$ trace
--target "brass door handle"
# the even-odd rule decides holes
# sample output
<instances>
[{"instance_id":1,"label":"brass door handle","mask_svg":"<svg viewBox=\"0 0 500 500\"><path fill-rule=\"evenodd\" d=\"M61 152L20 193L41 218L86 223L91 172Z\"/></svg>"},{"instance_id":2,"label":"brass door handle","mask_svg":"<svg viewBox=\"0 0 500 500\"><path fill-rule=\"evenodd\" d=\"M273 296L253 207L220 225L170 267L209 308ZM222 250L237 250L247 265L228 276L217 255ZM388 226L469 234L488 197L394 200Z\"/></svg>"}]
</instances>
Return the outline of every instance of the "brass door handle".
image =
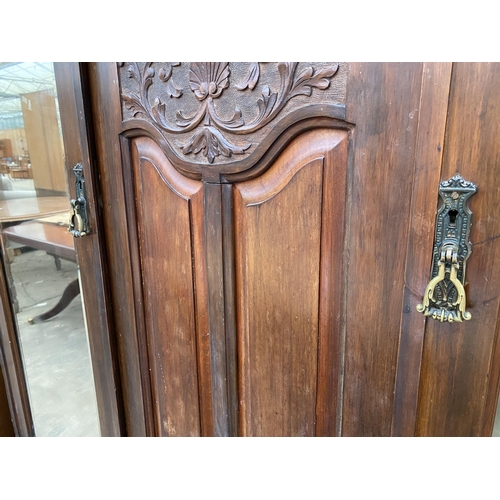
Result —
<instances>
[{"instance_id":1,"label":"brass door handle","mask_svg":"<svg viewBox=\"0 0 500 500\"><path fill-rule=\"evenodd\" d=\"M72 207L70 214L68 230L74 237L82 237L87 235L83 218L79 211L81 206L79 202L81 200L70 200Z\"/></svg>"},{"instance_id":2,"label":"brass door handle","mask_svg":"<svg viewBox=\"0 0 500 500\"><path fill-rule=\"evenodd\" d=\"M70 200L71 208L68 231L75 237L82 237L88 235L90 231L89 228L86 197L85 196L85 187L83 175L83 166L79 163L73 168L76 178L75 183L76 195L76 199Z\"/></svg>"},{"instance_id":3,"label":"brass door handle","mask_svg":"<svg viewBox=\"0 0 500 500\"><path fill-rule=\"evenodd\" d=\"M437 217L431 279L425 290L422 303L417 305L417 310L425 315L443 322L458 322L471 319L471 313L466 310L465 273L466 262L471 253L472 249L469 238L472 213L468 206L468 199L476 192L477 188L472 182L465 181L458 173L449 180L441 182L439 190L443 203L438 212Z\"/></svg>"}]
</instances>

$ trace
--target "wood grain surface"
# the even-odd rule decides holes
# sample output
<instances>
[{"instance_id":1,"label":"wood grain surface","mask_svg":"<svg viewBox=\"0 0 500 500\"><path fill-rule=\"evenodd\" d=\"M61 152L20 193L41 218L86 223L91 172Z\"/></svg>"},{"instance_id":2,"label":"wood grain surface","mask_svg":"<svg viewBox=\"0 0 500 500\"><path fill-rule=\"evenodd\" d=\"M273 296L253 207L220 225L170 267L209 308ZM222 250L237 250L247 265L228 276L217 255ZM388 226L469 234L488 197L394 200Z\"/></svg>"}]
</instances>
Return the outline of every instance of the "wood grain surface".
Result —
<instances>
[{"instance_id":1,"label":"wood grain surface","mask_svg":"<svg viewBox=\"0 0 500 500\"><path fill-rule=\"evenodd\" d=\"M212 398L212 407L214 430L214 436L229 436L230 419L229 410L230 412L227 385L227 366L225 310L223 236L223 227L222 186L218 184L204 183L204 222L203 226L206 245L206 254L205 254L207 273L208 309Z\"/></svg>"},{"instance_id":2,"label":"wood grain surface","mask_svg":"<svg viewBox=\"0 0 500 500\"><path fill-rule=\"evenodd\" d=\"M342 418L342 434L346 436L388 436L391 432L395 380L402 305L412 184L422 75L422 65L418 63L356 64L351 65L346 104L348 122L355 123L354 136L354 160L352 176L347 303L344 390Z\"/></svg>"},{"instance_id":3,"label":"wood grain surface","mask_svg":"<svg viewBox=\"0 0 500 500\"><path fill-rule=\"evenodd\" d=\"M125 195L125 182L122 167L122 156L119 138L121 133L121 114L116 64L90 63L88 69L93 118L93 125L99 172L99 185L101 196L107 259L110 265L108 276L111 292L121 383L120 391L124 404L125 434L129 436L144 436L152 431L152 421L146 421L151 405L147 387L143 390L144 383L141 378L140 359L137 326L140 323L136 309L135 294L132 277L132 250L129 240L129 232L130 226L127 219L127 207Z\"/></svg>"},{"instance_id":4,"label":"wood grain surface","mask_svg":"<svg viewBox=\"0 0 500 500\"><path fill-rule=\"evenodd\" d=\"M432 259L436 213L436 205L439 187L451 74L452 63L425 63L422 72L422 86L419 113L415 164L413 176L411 210L410 214L402 313L392 431L393 436L413 436L415 432L421 360L426 320L424 316L416 310L416 305L421 303L423 292L430 278L429 266Z\"/></svg>"},{"instance_id":5,"label":"wood grain surface","mask_svg":"<svg viewBox=\"0 0 500 500\"><path fill-rule=\"evenodd\" d=\"M156 144L150 138L137 138L132 141L132 167L135 173L135 187L142 273L143 293L145 304L146 333L155 419L156 435L177 436L197 436L201 435L197 359L196 318L194 276L193 269L205 264L193 260L193 250L191 236L191 221L193 206L203 206L195 201L202 199L202 183L183 177L174 169Z\"/></svg>"},{"instance_id":6,"label":"wood grain surface","mask_svg":"<svg viewBox=\"0 0 500 500\"><path fill-rule=\"evenodd\" d=\"M498 317L500 305L500 268L498 264L500 256L500 218L498 212L498 201L500 197L500 185L498 181L498 167L500 163L500 131L499 127L500 93L500 63L456 63L453 67L451 91L443 161L442 180L448 179L458 172L479 187L469 205L473 213L471 235L473 250L468 260L466 277L467 309L472 315L471 321L446 325L428 319L424 344L418 415L417 434L427 436L467 436L490 435L498 392L498 351L494 350L498 332Z\"/></svg>"},{"instance_id":7,"label":"wood grain surface","mask_svg":"<svg viewBox=\"0 0 500 500\"><path fill-rule=\"evenodd\" d=\"M236 263L236 295L238 328L240 393L240 436L313 436L316 432L316 404L318 397L318 379L322 378L318 370L318 337L340 337L340 330L334 328L330 313L337 317L342 316L342 300L337 300L325 308L322 302L332 298L333 283L342 283L343 254L331 244L335 239L342 249L343 225L334 224L335 216L342 221L347 160L345 148L342 158L332 161L331 151L346 138L346 132L319 130L304 134L292 142L268 172L254 180L236 184L234 188ZM328 392L329 383L335 384L335 378L328 377L321 384L322 390ZM334 421L330 426L323 424L325 428L335 428L335 411L326 417ZM327 369L332 371L339 369L338 359L334 359L335 364ZM328 346L328 340L321 338L321 348ZM323 234L338 229L331 238ZM329 194L323 201L323 190ZM338 197L331 196L338 190Z\"/></svg>"}]
</instances>

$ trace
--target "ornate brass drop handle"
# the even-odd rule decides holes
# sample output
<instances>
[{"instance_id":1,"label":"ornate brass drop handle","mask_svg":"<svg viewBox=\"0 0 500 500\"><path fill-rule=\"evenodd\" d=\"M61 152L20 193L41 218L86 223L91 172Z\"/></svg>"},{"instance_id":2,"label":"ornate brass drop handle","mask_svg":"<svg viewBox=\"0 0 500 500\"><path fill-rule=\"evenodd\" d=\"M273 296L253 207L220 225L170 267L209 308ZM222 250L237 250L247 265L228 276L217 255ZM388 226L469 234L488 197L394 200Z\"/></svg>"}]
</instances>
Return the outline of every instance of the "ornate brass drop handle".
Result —
<instances>
[{"instance_id":1,"label":"ornate brass drop handle","mask_svg":"<svg viewBox=\"0 0 500 500\"><path fill-rule=\"evenodd\" d=\"M85 226L84 221L80 213L80 207L79 200L70 200L72 207L70 214L68 230L74 237L81 237L86 236Z\"/></svg>"},{"instance_id":2,"label":"ornate brass drop handle","mask_svg":"<svg viewBox=\"0 0 500 500\"><path fill-rule=\"evenodd\" d=\"M477 188L472 182L465 181L458 173L449 180L440 183L439 193L444 203L439 210L437 216L433 261L433 267L430 281L425 290L422 304L417 304L417 310L425 315L442 322L446 321L452 323L471 319L471 313L466 311L465 274L466 262L472 250L469 238L472 213L468 206L468 198L476 192Z\"/></svg>"}]
</instances>

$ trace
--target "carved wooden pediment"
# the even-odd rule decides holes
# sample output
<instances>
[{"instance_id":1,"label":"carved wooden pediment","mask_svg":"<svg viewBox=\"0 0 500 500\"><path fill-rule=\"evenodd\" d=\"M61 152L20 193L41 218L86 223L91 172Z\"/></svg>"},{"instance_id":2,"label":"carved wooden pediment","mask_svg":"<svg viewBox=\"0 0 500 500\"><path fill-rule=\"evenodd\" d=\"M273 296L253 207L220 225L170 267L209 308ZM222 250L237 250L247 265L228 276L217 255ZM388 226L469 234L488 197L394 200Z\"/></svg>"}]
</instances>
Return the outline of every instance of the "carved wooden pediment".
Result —
<instances>
[{"instance_id":1,"label":"carved wooden pediment","mask_svg":"<svg viewBox=\"0 0 500 500\"><path fill-rule=\"evenodd\" d=\"M293 125L315 118L344 119L344 111L347 65L343 63L299 63L295 62L265 63L191 62L139 63L119 63L124 130L143 129L161 138L167 154L176 167L187 172L206 175L209 171L217 174L241 172L253 166L281 134Z\"/></svg>"}]
</instances>

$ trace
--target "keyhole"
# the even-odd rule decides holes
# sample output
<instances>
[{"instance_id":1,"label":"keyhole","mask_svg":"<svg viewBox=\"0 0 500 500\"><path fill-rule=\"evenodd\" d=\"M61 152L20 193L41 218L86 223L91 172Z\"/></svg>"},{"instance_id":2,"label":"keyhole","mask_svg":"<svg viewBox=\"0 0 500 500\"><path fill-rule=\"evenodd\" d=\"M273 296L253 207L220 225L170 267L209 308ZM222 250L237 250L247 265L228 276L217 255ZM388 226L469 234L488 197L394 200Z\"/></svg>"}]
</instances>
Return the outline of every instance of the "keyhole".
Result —
<instances>
[{"instance_id":1,"label":"keyhole","mask_svg":"<svg viewBox=\"0 0 500 500\"><path fill-rule=\"evenodd\" d=\"M451 210L448 212L449 220L450 224L455 224L456 222L456 218L458 214L458 211L456 210Z\"/></svg>"}]
</instances>

